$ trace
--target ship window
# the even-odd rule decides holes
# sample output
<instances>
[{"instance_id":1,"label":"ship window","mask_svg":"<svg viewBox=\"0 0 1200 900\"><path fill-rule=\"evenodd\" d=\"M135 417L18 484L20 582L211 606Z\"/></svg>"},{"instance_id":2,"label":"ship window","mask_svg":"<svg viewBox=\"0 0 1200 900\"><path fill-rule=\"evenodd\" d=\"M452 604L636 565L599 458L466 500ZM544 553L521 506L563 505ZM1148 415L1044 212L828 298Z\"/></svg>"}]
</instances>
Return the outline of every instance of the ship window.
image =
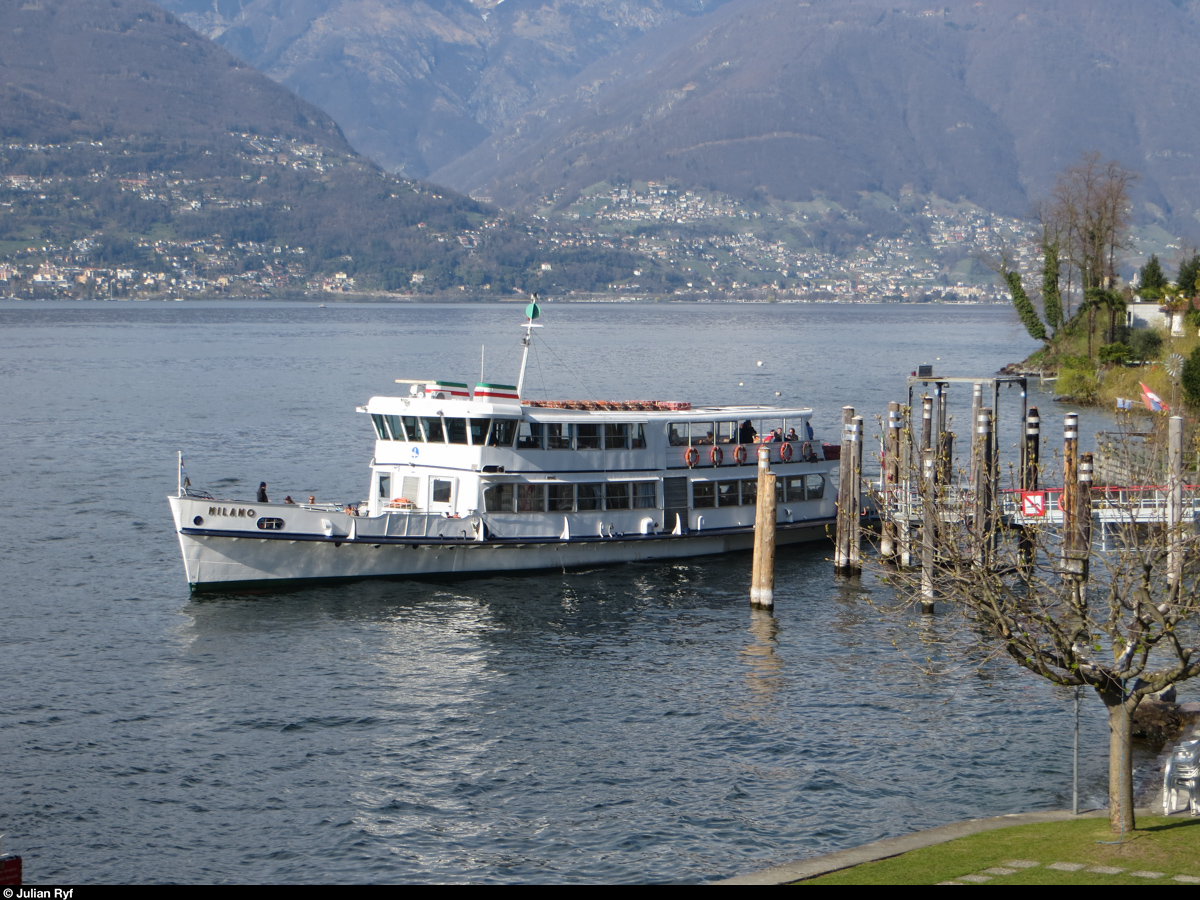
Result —
<instances>
[{"instance_id":1,"label":"ship window","mask_svg":"<svg viewBox=\"0 0 1200 900\"><path fill-rule=\"evenodd\" d=\"M693 497L693 508L710 508L715 506L716 492L716 483L712 482L701 482L697 481L692 483Z\"/></svg>"},{"instance_id":2,"label":"ship window","mask_svg":"<svg viewBox=\"0 0 1200 900\"><path fill-rule=\"evenodd\" d=\"M444 423L448 442L454 444L467 444L467 427L466 420L462 418L445 418Z\"/></svg>"},{"instance_id":3,"label":"ship window","mask_svg":"<svg viewBox=\"0 0 1200 900\"><path fill-rule=\"evenodd\" d=\"M388 438L384 423L383 416L378 414L372 414L371 416L372 422L379 440L387 440Z\"/></svg>"},{"instance_id":4,"label":"ship window","mask_svg":"<svg viewBox=\"0 0 1200 900\"><path fill-rule=\"evenodd\" d=\"M717 423L717 442L727 444L737 442L739 430L739 423L735 421Z\"/></svg>"},{"instance_id":5,"label":"ship window","mask_svg":"<svg viewBox=\"0 0 1200 900\"><path fill-rule=\"evenodd\" d=\"M576 449L582 450L595 449L600 449L600 426L596 424L580 424L575 426L576 436Z\"/></svg>"},{"instance_id":6,"label":"ship window","mask_svg":"<svg viewBox=\"0 0 1200 900\"><path fill-rule=\"evenodd\" d=\"M547 436L547 449L570 449L571 445L569 426L564 423L546 423L545 427Z\"/></svg>"},{"instance_id":7,"label":"ship window","mask_svg":"<svg viewBox=\"0 0 1200 900\"><path fill-rule=\"evenodd\" d=\"M385 419L392 440L399 441L404 441L407 439L399 416L391 415L386 415Z\"/></svg>"},{"instance_id":8,"label":"ship window","mask_svg":"<svg viewBox=\"0 0 1200 900\"><path fill-rule=\"evenodd\" d=\"M468 424L471 444L477 446L481 446L485 444L490 420L485 418L481 419L477 418L470 418Z\"/></svg>"},{"instance_id":9,"label":"ship window","mask_svg":"<svg viewBox=\"0 0 1200 900\"><path fill-rule=\"evenodd\" d=\"M721 507L740 505L739 494L738 481L723 481L717 483L717 505Z\"/></svg>"},{"instance_id":10,"label":"ship window","mask_svg":"<svg viewBox=\"0 0 1200 900\"><path fill-rule=\"evenodd\" d=\"M806 500L805 489L804 476L795 476L784 479L786 486L786 500L789 502L797 502Z\"/></svg>"},{"instance_id":11,"label":"ship window","mask_svg":"<svg viewBox=\"0 0 1200 900\"><path fill-rule=\"evenodd\" d=\"M577 484L578 502L577 507L580 511L601 509L602 494L603 484Z\"/></svg>"},{"instance_id":12,"label":"ship window","mask_svg":"<svg viewBox=\"0 0 1200 900\"><path fill-rule=\"evenodd\" d=\"M431 490L431 503L451 503L453 483L451 480L436 479L432 479Z\"/></svg>"},{"instance_id":13,"label":"ship window","mask_svg":"<svg viewBox=\"0 0 1200 900\"><path fill-rule=\"evenodd\" d=\"M390 475L380 475L378 481L379 490L378 495L381 499L387 499L390 495Z\"/></svg>"},{"instance_id":14,"label":"ship window","mask_svg":"<svg viewBox=\"0 0 1200 900\"><path fill-rule=\"evenodd\" d=\"M670 446L686 446L688 443L688 423L683 422L681 423L670 423L668 435Z\"/></svg>"},{"instance_id":15,"label":"ship window","mask_svg":"<svg viewBox=\"0 0 1200 900\"><path fill-rule=\"evenodd\" d=\"M646 448L645 427L642 423L632 424L630 445L632 449L642 449Z\"/></svg>"},{"instance_id":16,"label":"ship window","mask_svg":"<svg viewBox=\"0 0 1200 900\"><path fill-rule=\"evenodd\" d=\"M806 496L808 500L818 500L823 498L825 483L825 476L818 474L813 474L806 477Z\"/></svg>"},{"instance_id":17,"label":"ship window","mask_svg":"<svg viewBox=\"0 0 1200 900\"><path fill-rule=\"evenodd\" d=\"M606 424L604 427L604 444L606 449L627 449L629 442L629 424Z\"/></svg>"},{"instance_id":18,"label":"ship window","mask_svg":"<svg viewBox=\"0 0 1200 900\"><path fill-rule=\"evenodd\" d=\"M549 509L553 512L566 512L574 510L574 500L575 484L550 484L549 489Z\"/></svg>"},{"instance_id":19,"label":"ship window","mask_svg":"<svg viewBox=\"0 0 1200 900\"><path fill-rule=\"evenodd\" d=\"M522 421L519 426L517 441L518 448L525 449L541 449L543 442L543 423Z\"/></svg>"},{"instance_id":20,"label":"ship window","mask_svg":"<svg viewBox=\"0 0 1200 900\"><path fill-rule=\"evenodd\" d=\"M283 530L285 521L280 518L264 517L257 520L257 527L262 530Z\"/></svg>"},{"instance_id":21,"label":"ship window","mask_svg":"<svg viewBox=\"0 0 1200 900\"><path fill-rule=\"evenodd\" d=\"M741 499L743 505L752 505L756 504L757 490L757 479L741 480Z\"/></svg>"},{"instance_id":22,"label":"ship window","mask_svg":"<svg viewBox=\"0 0 1200 900\"><path fill-rule=\"evenodd\" d=\"M420 417L424 428L426 439L429 442L444 443L443 427L441 419L437 417Z\"/></svg>"},{"instance_id":23,"label":"ship window","mask_svg":"<svg viewBox=\"0 0 1200 900\"><path fill-rule=\"evenodd\" d=\"M485 508L487 512L512 512L514 508L513 495L513 485L509 484L495 485L486 488L484 492Z\"/></svg>"},{"instance_id":24,"label":"ship window","mask_svg":"<svg viewBox=\"0 0 1200 900\"><path fill-rule=\"evenodd\" d=\"M517 431L517 422L513 420L497 419L493 421L488 442L490 446L501 446L506 447L511 446Z\"/></svg>"},{"instance_id":25,"label":"ship window","mask_svg":"<svg viewBox=\"0 0 1200 900\"><path fill-rule=\"evenodd\" d=\"M629 509L631 504L630 489L630 483L608 483L606 486L606 508L610 510L619 509Z\"/></svg>"},{"instance_id":26,"label":"ship window","mask_svg":"<svg viewBox=\"0 0 1200 900\"><path fill-rule=\"evenodd\" d=\"M518 512L543 512L545 508L546 484L522 484L517 486L517 504L516 508Z\"/></svg>"},{"instance_id":27,"label":"ship window","mask_svg":"<svg viewBox=\"0 0 1200 900\"><path fill-rule=\"evenodd\" d=\"M714 426L712 422L692 422L690 425L690 443L693 445L712 445L714 438Z\"/></svg>"},{"instance_id":28,"label":"ship window","mask_svg":"<svg viewBox=\"0 0 1200 900\"><path fill-rule=\"evenodd\" d=\"M634 482L632 486L633 488L633 507L637 509L657 508L657 486L655 482Z\"/></svg>"},{"instance_id":29,"label":"ship window","mask_svg":"<svg viewBox=\"0 0 1200 900\"><path fill-rule=\"evenodd\" d=\"M402 424L406 432L409 441L418 442L423 442L424 438L419 427L417 416L402 416Z\"/></svg>"}]
</instances>

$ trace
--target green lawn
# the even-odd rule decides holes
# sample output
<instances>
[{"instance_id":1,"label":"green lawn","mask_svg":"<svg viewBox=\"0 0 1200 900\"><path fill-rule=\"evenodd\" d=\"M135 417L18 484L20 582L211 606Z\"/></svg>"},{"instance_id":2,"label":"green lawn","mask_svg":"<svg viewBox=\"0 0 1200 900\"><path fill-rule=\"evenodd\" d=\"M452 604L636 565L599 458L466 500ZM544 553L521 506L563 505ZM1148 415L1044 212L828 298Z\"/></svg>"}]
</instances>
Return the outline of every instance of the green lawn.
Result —
<instances>
[{"instance_id":1,"label":"green lawn","mask_svg":"<svg viewBox=\"0 0 1200 900\"><path fill-rule=\"evenodd\" d=\"M1184 816L1169 818L1145 817L1139 820L1139 827L1120 844L1104 843L1114 840L1106 818L1073 819L988 831L804 881L799 884L931 884L958 879L1015 860L1037 862L1038 866L1019 869L1012 874L993 874L987 884L1175 884L1171 875L1200 876L1200 820ZM1084 864L1084 868L1073 872L1050 869L1046 865L1057 862ZM1088 872L1087 868L1099 866L1124 869L1119 875ZM1129 874L1136 871L1164 872L1164 877L1152 879Z\"/></svg>"}]
</instances>

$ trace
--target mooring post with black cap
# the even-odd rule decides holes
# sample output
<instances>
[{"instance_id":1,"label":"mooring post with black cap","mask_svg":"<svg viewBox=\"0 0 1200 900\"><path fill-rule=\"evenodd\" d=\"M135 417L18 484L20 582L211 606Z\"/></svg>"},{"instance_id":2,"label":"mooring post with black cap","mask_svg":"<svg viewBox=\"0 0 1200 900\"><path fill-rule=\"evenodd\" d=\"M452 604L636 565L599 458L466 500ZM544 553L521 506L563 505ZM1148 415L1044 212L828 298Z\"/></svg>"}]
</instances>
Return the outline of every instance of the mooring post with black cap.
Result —
<instances>
[{"instance_id":1,"label":"mooring post with black cap","mask_svg":"<svg viewBox=\"0 0 1200 900\"><path fill-rule=\"evenodd\" d=\"M933 398L928 396L922 396L922 424L920 449L923 451L933 448L933 415L934 405Z\"/></svg>"},{"instance_id":2,"label":"mooring post with black cap","mask_svg":"<svg viewBox=\"0 0 1200 900\"><path fill-rule=\"evenodd\" d=\"M751 607L773 609L776 508L775 490L776 476L770 469L770 444L760 444L757 454L758 471L751 592Z\"/></svg>"}]
</instances>

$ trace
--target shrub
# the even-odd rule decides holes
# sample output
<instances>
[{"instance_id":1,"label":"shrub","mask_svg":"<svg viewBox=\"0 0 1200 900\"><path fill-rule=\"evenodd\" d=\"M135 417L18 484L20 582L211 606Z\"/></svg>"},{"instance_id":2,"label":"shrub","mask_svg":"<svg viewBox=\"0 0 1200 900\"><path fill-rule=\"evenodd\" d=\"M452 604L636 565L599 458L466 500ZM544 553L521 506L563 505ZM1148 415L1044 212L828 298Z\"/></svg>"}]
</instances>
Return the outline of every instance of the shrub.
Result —
<instances>
[{"instance_id":1,"label":"shrub","mask_svg":"<svg viewBox=\"0 0 1200 900\"><path fill-rule=\"evenodd\" d=\"M1099 385L1094 373L1090 369L1074 368L1060 369L1055 388L1059 395L1080 401L1093 401L1097 398Z\"/></svg>"},{"instance_id":2,"label":"shrub","mask_svg":"<svg viewBox=\"0 0 1200 900\"><path fill-rule=\"evenodd\" d=\"M1100 346L1098 353L1098 357L1101 364L1110 364L1123 365L1130 354L1130 349L1123 343L1112 343Z\"/></svg>"},{"instance_id":3,"label":"shrub","mask_svg":"<svg viewBox=\"0 0 1200 900\"><path fill-rule=\"evenodd\" d=\"M1188 402L1194 405L1200 405L1200 347L1196 347L1185 361L1182 371L1181 381L1185 396Z\"/></svg>"},{"instance_id":4,"label":"shrub","mask_svg":"<svg viewBox=\"0 0 1200 900\"><path fill-rule=\"evenodd\" d=\"M1131 332L1127 343L1131 354L1133 358L1140 361L1155 358L1162 349L1163 341L1161 334L1153 329L1139 329Z\"/></svg>"}]
</instances>

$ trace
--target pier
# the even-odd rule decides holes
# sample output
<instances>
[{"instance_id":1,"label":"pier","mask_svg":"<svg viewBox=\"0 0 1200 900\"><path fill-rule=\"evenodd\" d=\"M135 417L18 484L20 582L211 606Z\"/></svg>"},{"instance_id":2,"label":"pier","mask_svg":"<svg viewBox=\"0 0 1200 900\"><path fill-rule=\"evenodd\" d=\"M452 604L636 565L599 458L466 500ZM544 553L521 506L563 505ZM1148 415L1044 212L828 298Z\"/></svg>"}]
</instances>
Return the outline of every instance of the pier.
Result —
<instances>
[{"instance_id":1,"label":"pier","mask_svg":"<svg viewBox=\"0 0 1200 900\"><path fill-rule=\"evenodd\" d=\"M1164 527L1181 546L1184 529L1194 532L1200 516L1200 485L1184 479L1183 418L1171 417L1161 439L1146 441L1152 433L1128 431L1106 433L1115 443L1096 450L1105 466L1099 468L1094 453L1080 452L1077 414L1064 417L1059 484L1043 485L1043 432L1038 408L1029 406L1025 376L964 377L936 375L926 365L908 378L908 403L891 402L881 420L879 476L865 481L862 472L862 419L849 407L844 409L842 459L839 475L835 571L848 575L860 570L862 521L868 512L878 520L880 558L903 568L921 568L921 606L932 612L939 542L950 524L972 535L976 566L990 567L998 538L1006 533L1015 536L1021 560L1034 559L1036 534L1059 544L1062 573L1085 580L1092 551L1105 552L1123 527ZM959 437L949 428L948 390L956 385L971 385L970 438L962 459L954 454ZM1015 399L1019 409L1007 414L1022 424L1006 460L1000 430L1002 405ZM1094 484L1096 469L1124 474L1153 472L1161 477L1131 484ZM1183 564L1179 553L1170 553L1169 571L1176 580ZM1009 471L1013 485L1001 486L1001 471Z\"/></svg>"}]
</instances>

